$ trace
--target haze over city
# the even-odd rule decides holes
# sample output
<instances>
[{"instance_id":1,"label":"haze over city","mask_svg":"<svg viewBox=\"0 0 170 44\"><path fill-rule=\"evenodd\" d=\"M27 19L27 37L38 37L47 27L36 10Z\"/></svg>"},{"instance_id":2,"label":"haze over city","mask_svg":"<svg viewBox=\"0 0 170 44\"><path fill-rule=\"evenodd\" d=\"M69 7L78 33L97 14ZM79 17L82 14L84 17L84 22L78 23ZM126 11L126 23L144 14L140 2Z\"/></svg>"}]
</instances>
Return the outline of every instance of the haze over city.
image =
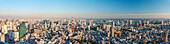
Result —
<instances>
[{"instance_id":1,"label":"haze over city","mask_svg":"<svg viewBox=\"0 0 170 44\"><path fill-rule=\"evenodd\" d=\"M170 0L0 0L0 18L59 18L69 18L73 17L78 18L170 18Z\"/></svg>"}]
</instances>

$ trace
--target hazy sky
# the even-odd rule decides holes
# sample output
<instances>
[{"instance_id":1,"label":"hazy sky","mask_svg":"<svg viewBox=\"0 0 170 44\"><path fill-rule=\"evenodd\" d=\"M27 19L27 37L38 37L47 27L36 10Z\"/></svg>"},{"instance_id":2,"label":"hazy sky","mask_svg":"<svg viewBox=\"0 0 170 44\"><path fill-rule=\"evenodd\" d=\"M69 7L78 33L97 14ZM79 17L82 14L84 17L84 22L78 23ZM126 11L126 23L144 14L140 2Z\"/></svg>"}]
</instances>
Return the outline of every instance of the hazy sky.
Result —
<instances>
[{"instance_id":1,"label":"hazy sky","mask_svg":"<svg viewBox=\"0 0 170 44\"><path fill-rule=\"evenodd\" d=\"M0 0L0 16L3 17L22 17L72 17L89 18L170 18L170 0Z\"/></svg>"}]
</instances>

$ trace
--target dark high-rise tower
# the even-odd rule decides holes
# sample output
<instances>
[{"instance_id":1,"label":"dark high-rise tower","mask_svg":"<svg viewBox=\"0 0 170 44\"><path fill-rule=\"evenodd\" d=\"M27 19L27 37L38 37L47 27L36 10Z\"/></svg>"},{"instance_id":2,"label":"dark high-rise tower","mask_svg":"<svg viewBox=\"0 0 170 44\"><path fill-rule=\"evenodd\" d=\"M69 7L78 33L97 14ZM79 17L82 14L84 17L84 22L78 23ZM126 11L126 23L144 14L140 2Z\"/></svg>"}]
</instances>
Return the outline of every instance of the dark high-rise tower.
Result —
<instances>
[{"instance_id":1,"label":"dark high-rise tower","mask_svg":"<svg viewBox=\"0 0 170 44\"><path fill-rule=\"evenodd\" d=\"M26 31L25 22L21 22L23 23L19 26L19 37L21 37L25 35L26 33Z\"/></svg>"}]
</instances>

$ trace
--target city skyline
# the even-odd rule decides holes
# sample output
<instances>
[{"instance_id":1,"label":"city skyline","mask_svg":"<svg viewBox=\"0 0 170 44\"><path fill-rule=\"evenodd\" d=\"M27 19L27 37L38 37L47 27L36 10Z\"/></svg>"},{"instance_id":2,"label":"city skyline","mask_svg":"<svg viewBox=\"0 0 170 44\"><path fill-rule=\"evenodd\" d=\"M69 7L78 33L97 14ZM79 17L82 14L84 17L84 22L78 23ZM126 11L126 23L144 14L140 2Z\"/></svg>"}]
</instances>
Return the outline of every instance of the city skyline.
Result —
<instances>
[{"instance_id":1,"label":"city skyline","mask_svg":"<svg viewBox=\"0 0 170 44\"><path fill-rule=\"evenodd\" d=\"M166 44L170 43L170 0L0 0L0 44Z\"/></svg>"},{"instance_id":2,"label":"city skyline","mask_svg":"<svg viewBox=\"0 0 170 44\"><path fill-rule=\"evenodd\" d=\"M19 17L26 18L54 18L52 17L63 18L73 17L80 18L170 18L170 6L167 5L170 5L170 0L137 0L104 0L0 0L0 18L18 18L16 17L21 18Z\"/></svg>"}]
</instances>

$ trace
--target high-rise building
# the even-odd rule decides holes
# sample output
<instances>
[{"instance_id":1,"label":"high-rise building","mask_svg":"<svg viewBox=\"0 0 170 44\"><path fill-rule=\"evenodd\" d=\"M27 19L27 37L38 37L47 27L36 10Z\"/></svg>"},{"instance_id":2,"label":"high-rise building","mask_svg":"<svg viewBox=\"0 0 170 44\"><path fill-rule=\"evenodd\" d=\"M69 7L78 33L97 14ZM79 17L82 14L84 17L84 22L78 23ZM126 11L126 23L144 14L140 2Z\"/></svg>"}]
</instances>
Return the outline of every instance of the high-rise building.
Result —
<instances>
[{"instance_id":1,"label":"high-rise building","mask_svg":"<svg viewBox=\"0 0 170 44\"><path fill-rule=\"evenodd\" d=\"M11 39L12 41L13 37L12 38L13 34L12 35L13 31L12 30L8 30L9 39Z\"/></svg>"},{"instance_id":2,"label":"high-rise building","mask_svg":"<svg viewBox=\"0 0 170 44\"><path fill-rule=\"evenodd\" d=\"M116 24L120 25L118 24L120 24L119 19Z\"/></svg>"},{"instance_id":3,"label":"high-rise building","mask_svg":"<svg viewBox=\"0 0 170 44\"><path fill-rule=\"evenodd\" d=\"M20 40L19 39L19 32L18 31L14 31L13 34L14 41Z\"/></svg>"},{"instance_id":4,"label":"high-rise building","mask_svg":"<svg viewBox=\"0 0 170 44\"><path fill-rule=\"evenodd\" d=\"M5 42L7 42L8 44L9 40L9 35L5 34Z\"/></svg>"},{"instance_id":5,"label":"high-rise building","mask_svg":"<svg viewBox=\"0 0 170 44\"><path fill-rule=\"evenodd\" d=\"M1 39L0 41L5 42L5 34L2 34L0 35Z\"/></svg>"},{"instance_id":6,"label":"high-rise building","mask_svg":"<svg viewBox=\"0 0 170 44\"><path fill-rule=\"evenodd\" d=\"M114 27L110 27L110 32L111 30L110 34L111 32L111 37L114 37L114 30L115 32Z\"/></svg>"},{"instance_id":7,"label":"high-rise building","mask_svg":"<svg viewBox=\"0 0 170 44\"><path fill-rule=\"evenodd\" d=\"M26 32L30 31L28 30L29 26L29 25L30 24L25 22Z\"/></svg>"},{"instance_id":8,"label":"high-rise building","mask_svg":"<svg viewBox=\"0 0 170 44\"><path fill-rule=\"evenodd\" d=\"M54 28L54 22L52 20L50 23L50 27L53 28Z\"/></svg>"},{"instance_id":9,"label":"high-rise building","mask_svg":"<svg viewBox=\"0 0 170 44\"><path fill-rule=\"evenodd\" d=\"M88 26L88 30L90 30L90 26Z\"/></svg>"},{"instance_id":10,"label":"high-rise building","mask_svg":"<svg viewBox=\"0 0 170 44\"><path fill-rule=\"evenodd\" d=\"M132 20L130 20L129 24L132 25Z\"/></svg>"},{"instance_id":11,"label":"high-rise building","mask_svg":"<svg viewBox=\"0 0 170 44\"><path fill-rule=\"evenodd\" d=\"M129 24L129 20L127 20L126 23L127 27Z\"/></svg>"},{"instance_id":12,"label":"high-rise building","mask_svg":"<svg viewBox=\"0 0 170 44\"><path fill-rule=\"evenodd\" d=\"M47 20L44 20L44 24L45 22L44 27L46 30L47 26Z\"/></svg>"},{"instance_id":13,"label":"high-rise building","mask_svg":"<svg viewBox=\"0 0 170 44\"><path fill-rule=\"evenodd\" d=\"M164 42L168 42L168 32L170 31L166 31L166 33L165 31L163 35L164 41Z\"/></svg>"},{"instance_id":14,"label":"high-rise building","mask_svg":"<svg viewBox=\"0 0 170 44\"><path fill-rule=\"evenodd\" d=\"M11 29L12 31L12 27L13 25L12 24L14 23L10 22L9 21L9 26L8 26L10 31Z\"/></svg>"},{"instance_id":15,"label":"high-rise building","mask_svg":"<svg viewBox=\"0 0 170 44\"><path fill-rule=\"evenodd\" d=\"M110 37L110 33L111 33L109 30L107 34L109 38Z\"/></svg>"},{"instance_id":16,"label":"high-rise building","mask_svg":"<svg viewBox=\"0 0 170 44\"><path fill-rule=\"evenodd\" d=\"M7 29L7 25L4 25L2 28L2 33L4 33L4 34L8 33Z\"/></svg>"},{"instance_id":17,"label":"high-rise building","mask_svg":"<svg viewBox=\"0 0 170 44\"><path fill-rule=\"evenodd\" d=\"M26 33L26 31L25 22L21 22L23 23L19 26L19 37L21 37L25 35Z\"/></svg>"},{"instance_id":18,"label":"high-rise building","mask_svg":"<svg viewBox=\"0 0 170 44\"><path fill-rule=\"evenodd\" d=\"M113 21L112 23L112 27L115 27L115 22Z\"/></svg>"},{"instance_id":19,"label":"high-rise building","mask_svg":"<svg viewBox=\"0 0 170 44\"><path fill-rule=\"evenodd\" d=\"M89 21L89 26L92 26L92 21Z\"/></svg>"},{"instance_id":20,"label":"high-rise building","mask_svg":"<svg viewBox=\"0 0 170 44\"><path fill-rule=\"evenodd\" d=\"M139 26L142 26L142 21L139 20L138 23L139 21Z\"/></svg>"},{"instance_id":21,"label":"high-rise building","mask_svg":"<svg viewBox=\"0 0 170 44\"><path fill-rule=\"evenodd\" d=\"M138 21L135 21L135 27L138 27L139 24Z\"/></svg>"},{"instance_id":22,"label":"high-rise building","mask_svg":"<svg viewBox=\"0 0 170 44\"><path fill-rule=\"evenodd\" d=\"M161 22L162 26L164 23L163 19Z\"/></svg>"},{"instance_id":23,"label":"high-rise building","mask_svg":"<svg viewBox=\"0 0 170 44\"><path fill-rule=\"evenodd\" d=\"M29 24L28 30L31 31L33 28L34 27L33 24Z\"/></svg>"},{"instance_id":24,"label":"high-rise building","mask_svg":"<svg viewBox=\"0 0 170 44\"><path fill-rule=\"evenodd\" d=\"M97 30L100 30L99 26L98 28L97 26Z\"/></svg>"},{"instance_id":25,"label":"high-rise building","mask_svg":"<svg viewBox=\"0 0 170 44\"><path fill-rule=\"evenodd\" d=\"M149 25L149 21L147 21L147 25Z\"/></svg>"},{"instance_id":26,"label":"high-rise building","mask_svg":"<svg viewBox=\"0 0 170 44\"><path fill-rule=\"evenodd\" d=\"M106 29L107 31L111 31L110 30L111 25L105 25L107 26Z\"/></svg>"},{"instance_id":27,"label":"high-rise building","mask_svg":"<svg viewBox=\"0 0 170 44\"><path fill-rule=\"evenodd\" d=\"M111 25L107 25L107 29L105 30L109 33L107 33L108 37L110 37L110 33L111 33L110 29Z\"/></svg>"},{"instance_id":28,"label":"high-rise building","mask_svg":"<svg viewBox=\"0 0 170 44\"><path fill-rule=\"evenodd\" d=\"M145 21L142 21L142 26L145 26Z\"/></svg>"},{"instance_id":29,"label":"high-rise building","mask_svg":"<svg viewBox=\"0 0 170 44\"><path fill-rule=\"evenodd\" d=\"M105 30L105 24L103 23L101 25L103 30L104 28Z\"/></svg>"},{"instance_id":30,"label":"high-rise building","mask_svg":"<svg viewBox=\"0 0 170 44\"><path fill-rule=\"evenodd\" d=\"M8 44L9 40L9 36L6 34L1 34L0 38L1 40L0 41L5 42L7 42Z\"/></svg>"}]
</instances>

